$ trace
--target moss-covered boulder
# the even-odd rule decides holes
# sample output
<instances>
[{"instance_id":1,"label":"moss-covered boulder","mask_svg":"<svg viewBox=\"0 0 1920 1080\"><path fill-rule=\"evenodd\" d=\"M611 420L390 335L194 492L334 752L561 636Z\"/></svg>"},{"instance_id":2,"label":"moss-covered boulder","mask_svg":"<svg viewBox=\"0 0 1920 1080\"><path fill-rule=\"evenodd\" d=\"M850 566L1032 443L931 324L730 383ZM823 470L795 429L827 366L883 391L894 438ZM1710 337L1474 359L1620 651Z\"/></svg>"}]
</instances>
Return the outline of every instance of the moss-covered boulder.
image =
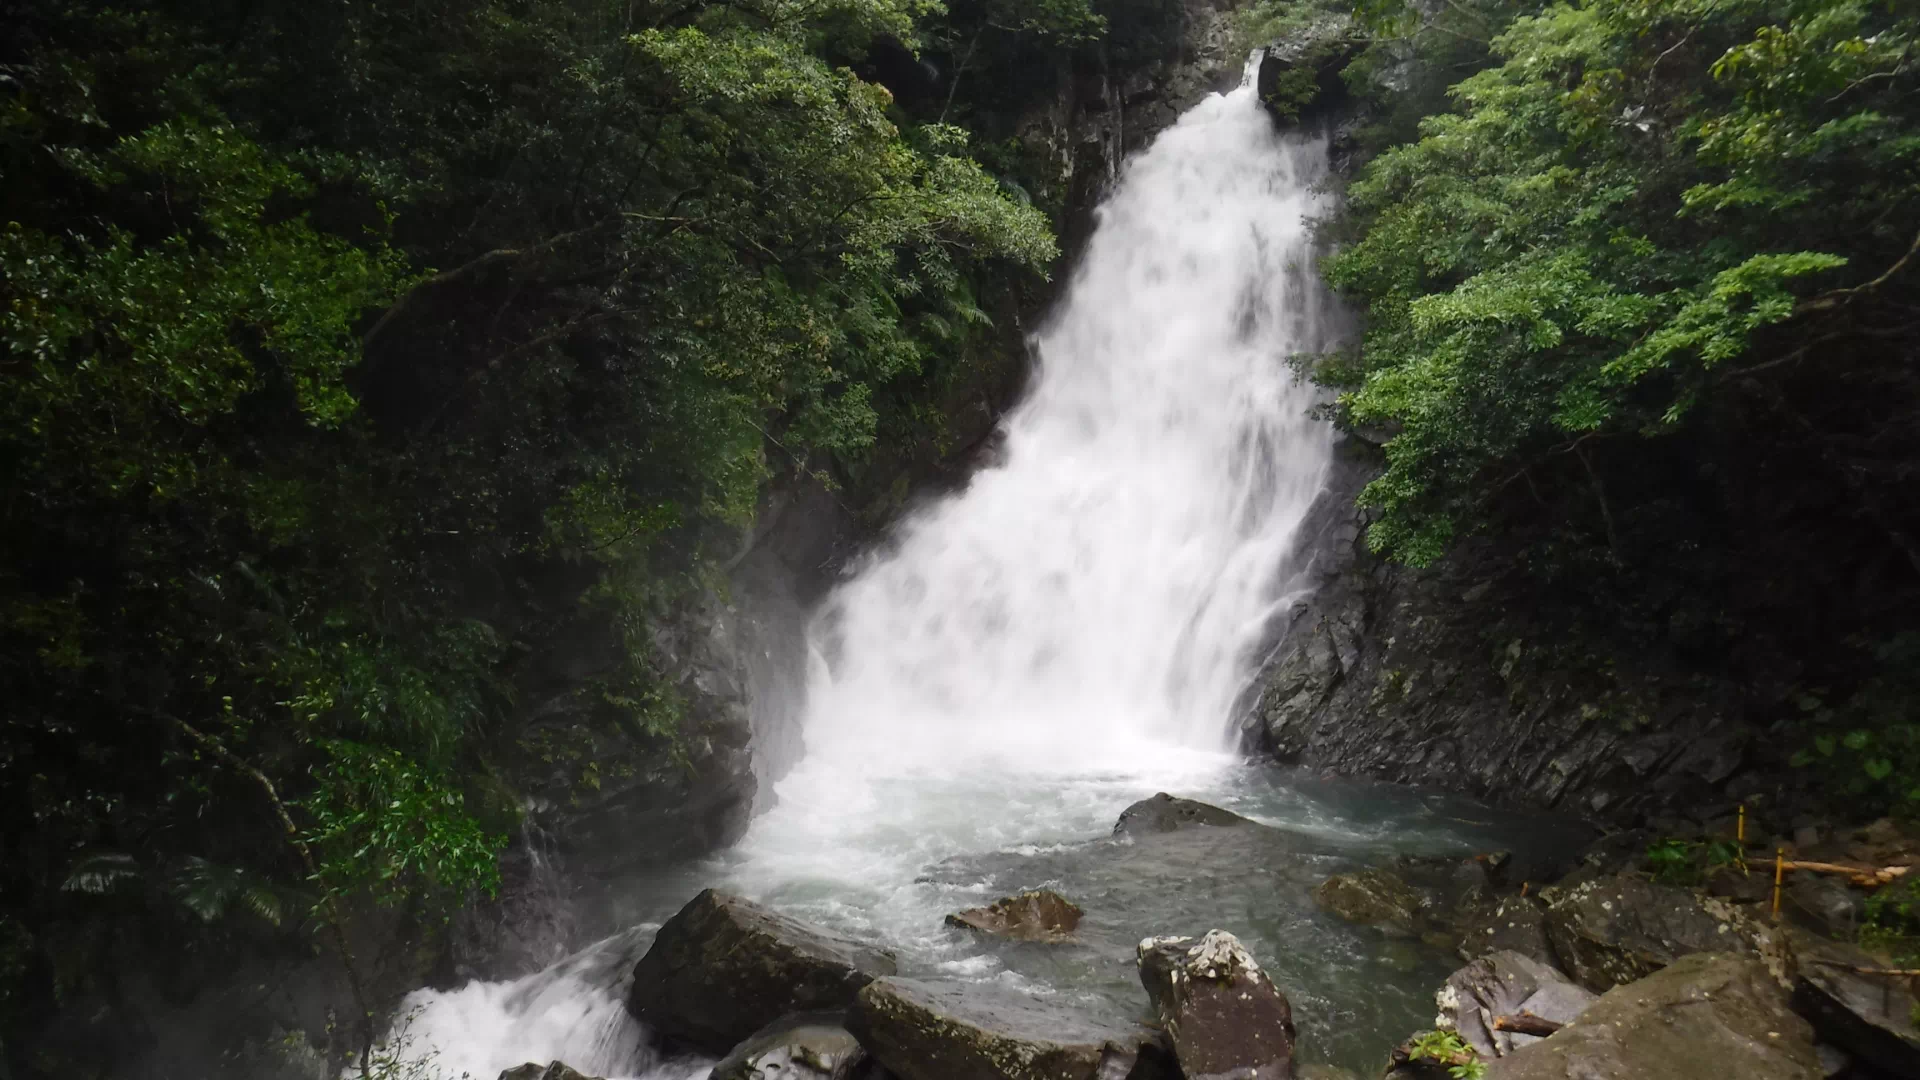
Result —
<instances>
[{"instance_id":1,"label":"moss-covered boulder","mask_svg":"<svg viewBox=\"0 0 1920 1080\"><path fill-rule=\"evenodd\" d=\"M1404 880L1385 870L1369 869L1354 873L1334 875L1314 890L1314 898L1321 908L1349 922L1375 926L1390 933L1413 936L1420 921L1421 899Z\"/></svg>"},{"instance_id":2,"label":"moss-covered boulder","mask_svg":"<svg viewBox=\"0 0 1920 1080\"><path fill-rule=\"evenodd\" d=\"M653 945L636 967L628 1009L668 1041L715 1055L723 1054L784 1016L798 1012L845 1009L873 978L896 971L893 956L853 940L812 927L735 896L707 889L663 925Z\"/></svg>"},{"instance_id":3,"label":"moss-covered boulder","mask_svg":"<svg viewBox=\"0 0 1920 1080\"><path fill-rule=\"evenodd\" d=\"M1773 932L1730 903L1681 888L1658 885L1631 873L1582 882L1568 889L1547 889L1546 931L1555 957L1575 982L1597 993L1648 976L1683 956L1705 952L1745 952L1775 956L1779 951Z\"/></svg>"},{"instance_id":4,"label":"moss-covered boulder","mask_svg":"<svg viewBox=\"0 0 1920 1080\"><path fill-rule=\"evenodd\" d=\"M847 1024L870 1054L902 1080L1171 1080L1179 1075L1160 1034L1122 1017L1096 1015L995 985L885 978L867 985L849 1016Z\"/></svg>"},{"instance_id":5,"label":"moss-covered boulder","mask_svg":"<svg viewBox=\"0 0 1920 1080\"><path fill-rule=\"evenodd\" d=\"M1816 1057L1812 1027L1789 1008L1786 992L1759 958L1738 953L1688 955L1647 978L1609 990L1570 1025L1545 1040L1487 1064L1486 1080L1562 1080L1614 1078L1637 1080L1698 1080L1703 1077L1748 1080L1819 1080L1824 1074Z\"/></svg>"}]
</instances>

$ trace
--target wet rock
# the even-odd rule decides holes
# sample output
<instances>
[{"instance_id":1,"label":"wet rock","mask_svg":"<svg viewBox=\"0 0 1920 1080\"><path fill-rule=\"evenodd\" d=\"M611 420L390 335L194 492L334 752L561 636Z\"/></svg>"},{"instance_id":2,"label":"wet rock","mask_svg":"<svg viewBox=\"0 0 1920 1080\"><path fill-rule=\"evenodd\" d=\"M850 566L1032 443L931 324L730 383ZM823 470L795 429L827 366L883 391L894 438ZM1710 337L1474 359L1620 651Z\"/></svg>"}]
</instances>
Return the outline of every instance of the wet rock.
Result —
<instances>
[{"instance_id":1,"label":"wet rock","mask_svg":"<svg viewBox=\"0 0 1920 1080\"><path fill-rule=\"evenodd\" d=\"M596 1078L589 1078L560 1062L556 1061L544 1066L530 1063L502 1072L497 1080L596 1080Z\"/></svg>"},{"instance_id":2,"label":"wet rock","mask_svg":"<svg viewBox=\"0 0 1920 1080\"><path fill-rule=\"evenodd\" d=\"M868 1056L845 1026L845 1012L816 1012L784 1017L743 1042L715 1067L708 1080L848 1080Z\"/></svg>"},{"instance_id":3,"label":"wet rock","mask_svg":"<svg viewBox=\"0 0 1920 1080\"><path fill-rule=\"evenodd\" d=\"M1487 1064L1486 1080L1699 1080L1704 1077L1746 1080L1818 1080L1824 1075L1814 1049L1812 1028L1789 1009L1786 995L1763 964L1751 956L1723 953L1688 955L1645 979L1609 990L1573 1024L1545 1040Z\"/></svg>"},{"instance_id":4,"label":"wet rock","mask_svg":"<svg viewBox=\"0 0 1920 1080\"><path fill-rule=\"evenodd\" d=\"M1920 1031L1914 1024L1915 997L1909 980L1862 974L1850 969L1886 966L1859 949L1797 930L1788 932L1795 963L1792 998L1795 1009L1810 1021L1823 1040L1894 1076L1920 1076Z\"/></svg>"},{"instance_id":5,"label":"wet rock","mask_svg":"<svg viewBox=\"0 0 1920 1080\"><path fill-rule=\"evenodd\" d=\"M1882 818L1845 836L1842 861L1851 861L1875 867L1920 865L1920 826L1896 822L1891 819Z\"/></svg>"},{"instance_id":6,"label":"wet rock","mask_svg":"<svg viewBox=\"0 0 1920 1080\"><path fill-rule=\"evenodd\" d=\"M662 927L653 945L635 968L629 1011L663 1037L714 1054L723 1054L788 1013L849 1007L865 984L896 969L892 955L806 925L740 898L712 890L702 892Z\"/></svg>"},{"instance_id":7,"label":"wet rock","mask_svg":"<svg viewBox=\"0 0 1920 1080\"><path fill-rule=\"evenodd\" d=\"M1407 883L1394 874L1378 869L1368 869L1356 873L1336 875L1328 879L1314 890L1314 900L1324 909L1350 922L1376 926L1387 932L1410 936L1415 933L1420 919L1421 899Z\"/></svg>"},{"instance_id":8,"label":"wet rock","mask_svg":"<svg viewBox=\"0 0 1920 1080\"><path fill-rule=\"evenodd\" d=\"M1223 809L1192 800L1175 797L1163 792L1129 806L1121 815L1112 831L1114 836L1132 836L1172 832L1199 826L1223 827L1253 824L1249 819Z\"/></svg>"},{"instance_id":9,"label":"wet rock","mask_svg":"<svg viewBox=\"0 0 1920 1080\"><path fill-rule=\"evenodd\" d=\"M1289 1080L1294 1076L1293 1051L1296 1032L1290 1004L1234 935L1214 929L1197 942L1189 938L1148 938L1137 947L1137 959L1142 983L1171 1042L1182 1074L1189 1080Z\"/></svg>"},{"instance_id":10,"label":"wet rock","mask_svg":"<svg viewBox=\"0 0 1920 1080\"><path fill-rule=\"evenodd\" d=\"M1078 926L1084 914L1079 907L1052 890L1035 890L1000 900L987 907L967 910L947 916L947 925L976 930L1022 941L1058 942L1067 939Z\"/></svg>"},{"instance_id":11,"label":"wet rock","mask_svg":"<svg viewBox=\"0 0 1920 1080\"><path fill-rule=\"evenodd\" d=\"M1171 1080L1178 1074L1160 1034L1125 1019L1092 1015L1003 987L984 984L881 978L864 988L848 1018L848 1027L879 1062L903 1080Z\"/></svg>"},{"instance_id":12,"label":"wet rock","mask_svg":"<svg viewBox=\"0 0 1920 1080\"><path fill-rule=\"evenodd\" d=\"M1555 957L1577 983L1598 993L1651 974L1682 956L1703 952L1761 951L1769 942L1772 933L1733 905L1683 889L1657 885L1635 875L1619 875L1582 883L1566 890L1552 889L1546 916L1546 930Z\"/></svg>"},{"instance_id":13,"label":"wet rock","mask_svg":"<svg viewBox=\"0 0 1920 1080\"><path fill-rule=\"evenodd\" d=\"M1543 901L1533 896L1510 896L1486 902L1469 911L1461 920L1461 943L1457 952L1463 960L1471 961L1495 952L1512 951L1542 963L1557 963L1546 933L1546 909Z\"/></svg>"},{"instance_id":14,"label":"wet rock","mask_svg":"<svg viewBox=\"0 0 1920 1080\"><path fill-rule=\"evenodd\" d=\"M1710 872L1707 879L1707 889L1710 894L1738 904L1754 904L1766 902L1770 899L1772 886L1770 874L1756 871L1743 871L1735 866L1718 867Z\"/></svg>"},{"instance_id":15,"label":"wet rock","mask_svg":"<svg viewBox=\"0 0 1920 1080\"><path fill-rule=\"evenodd\" d=\"M1852 939L1864 914L1863 895L1853 890L1842 878L1808 873L1791 874L1783 892L1782 910L1792 919L1803 926L1830 937Z\"/></svg>"},{"instance_id":16,"label":"wet rock","mask_svg":"<svg viewBox=\"0 0 1920 1080\"><path fill-rule=\"evenodd\" d=\"M1354 496L1377 474L1379 458L1371 445L1392 432L1364 432L1339 444L1329 483L1301 529L1302 545L1310 561L1311 595L1295 609L1270 656L1246 730L1251 742L1285 763L1458 790L1499 793L1506 800L1625 819L1727 805L1751 750L1764 743L1755 725L1724 704L1753 691L1731 678L1672 680L1668 657L1594 643L1618 668L1604 679L1571 672L1561 658L1579 609L1543 601L1522 546L1511 536L1467 537L1425 570L1394 566L1369 550L1364 536L1368 523ZM1349 628L1359 628L1355 649L1330 652Z\"/></svg>"},{"instance_id":17,"label":"wet rock","mask_svg":"<svg viewBox=\"0 0 1920 1080\"><path fill-rule=\"evenodd\" d=\"M1457 1033L1486 1059L1503 1057L1520 1048L1540 1041L1540 1037L1494 1029L1494 1018L1528 1013L1561 1024L1572 1023L1598 996L1570 982L1559 970L1516 952L1498 952L1471 963L1452 974L1436 996L1442 1014Z\"/></svg>"},{"instance_id":18,"label":"wet rock","mask_svg":"<svg viewBox=\"0 0 1920 1080\"><path fill-rule=\"evenodd\" d=\"M1362 1080L1361 1076L1351 1070L1336 1066L1324 1064L1301 1065L1296 1074L1296 1080Z\"/></svg>"}]
</instances>

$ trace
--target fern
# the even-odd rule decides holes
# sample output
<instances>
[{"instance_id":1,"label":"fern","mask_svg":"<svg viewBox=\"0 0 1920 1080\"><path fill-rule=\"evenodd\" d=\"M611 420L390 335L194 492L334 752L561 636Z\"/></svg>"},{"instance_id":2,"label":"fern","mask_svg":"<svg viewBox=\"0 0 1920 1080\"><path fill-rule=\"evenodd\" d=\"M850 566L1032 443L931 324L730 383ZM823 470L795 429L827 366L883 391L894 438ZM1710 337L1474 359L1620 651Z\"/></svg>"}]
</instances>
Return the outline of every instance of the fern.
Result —
<instances>
[{"instance_id":1,"label":"fern","mask_svg":"<svg viewBox=\"0 0 1920 1080\"><path fill-rule=\"evenodd\" d=\"M99 895L116 893L140 880L144 871L132 856L114 852L104 852L85 856L72 867L61 887L63 891Z\"/></svg>"}]
</instances>

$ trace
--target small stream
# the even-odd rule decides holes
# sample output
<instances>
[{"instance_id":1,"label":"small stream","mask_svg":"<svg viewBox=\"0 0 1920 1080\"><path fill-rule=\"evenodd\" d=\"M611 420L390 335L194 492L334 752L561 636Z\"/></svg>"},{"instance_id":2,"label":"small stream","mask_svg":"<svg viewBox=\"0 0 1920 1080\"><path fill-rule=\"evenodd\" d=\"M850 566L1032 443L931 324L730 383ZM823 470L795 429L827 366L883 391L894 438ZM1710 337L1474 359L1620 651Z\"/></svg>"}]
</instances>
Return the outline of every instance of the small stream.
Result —
<instances>
[{"instance_id":1,"label":"small stream","mask_svg":"<svg viewBox=\"0 0 1920 1080\"><path fill-rule=\"evenodd\" d=\"M1147 1006L1133 969L1133 945L1144 936L1226 929L1243 938L1293 1000L1302 1035L1302 1057L1376 1074L1388 1048L1432 1020L1432 991L1457 963L1445 950L1342 923L1316 910L1309 892L1329 875L1407 852L1430 855L1569 846L1577 828L1395 788L1328 781L1244 763L1229 750L1263 654L1309 581L1310 554L1296 541L1328 474L1334 437L1287 358L1337 344L1348 321L1318 281L1310 223L1328 210L1326 139L1278 130L1256 97L1250 84L1201 103L1126 166L1058 308L1033 342L1037 370L1028 397L1003 424L1004 454L959 493L913 514L833 592L810 628L803 757L775 786L776 801L734 849L620 891L603 925L636 927L534 977L415 996L392 1043L426 1071L491 1080L504 1068L559 1059L594 1077L697 1076L703 1062L659 1062L620 1003L634 963L661 922L702 887L719 886L896 951L904 974L989 981L1134 1016ZM946 913L1043 885L1087 909L1077 941L1057 946L999 943L942 925ZM1110 836L1120 811L1159 790L1220 805L1282 830L1207 829L1122 842Z\"/></svg>"}]
</instances>

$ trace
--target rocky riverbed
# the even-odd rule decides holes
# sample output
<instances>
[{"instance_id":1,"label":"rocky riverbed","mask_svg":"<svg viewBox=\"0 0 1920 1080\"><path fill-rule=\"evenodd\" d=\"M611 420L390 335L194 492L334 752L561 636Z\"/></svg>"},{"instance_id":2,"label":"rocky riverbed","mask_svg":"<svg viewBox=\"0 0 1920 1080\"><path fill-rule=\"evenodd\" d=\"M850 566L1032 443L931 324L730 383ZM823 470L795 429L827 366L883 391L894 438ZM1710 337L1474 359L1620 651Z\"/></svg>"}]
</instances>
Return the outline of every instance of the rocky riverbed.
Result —
<instances>
[{"instance_id":1,"label":"rocky riverbed","mask_svg":"<svg viewBox=\"0 0 1920 1080\"><path fill-rule=\"evenodd\" d=\"M1393 1080L1742 1077L1763 1080L1883 1080L1920 1075L1920 1033L1911 978L1883 973L1887 961L1829 935L1819 913L1792 903L1773 916L1771 863L1721 865L1697 888L1653 881L1637 838L1604 837L1584 848L1359 855L1318 835L1267 826L1222 808L1162 794L1128 807L1111 838L1052 851L944 861L930 875L996 882L1069 869L1067 851L1100 852L1109 876L1070 875L1074 895L1034 889L956 920L1004 962L1006 978L983 979L925 964L721 891L704 890L663 925L631 971L626 1005L679 1075L699 1075L713 1059L712 1080L1211 1080L1348 1080L1385 1075ZM1237 908L1196 891L1174 909L1152 907L1163 931L1138 934L1145 905L1121 883L1163 884L1143 867L1169 860L1272 874L1264 894L1297 896L1313 913L1262 922L1260 893L1244 888ZM1417 1020L1406 1009L1366 1007L1366 990L1297 962L1322 937L1347 936L1378 956L1414 956L1409 974L1426 981ZM1828 857L1890 871L1920 863L1918 839L1884 824L1827 842ZM557 1061L509 1069L500 1080L572 1080L581 1075ZM1398 997L1383 977L1373 997ZM1218 873L1194 876L1221 891Z\"/></svg>"}]
</instances>

